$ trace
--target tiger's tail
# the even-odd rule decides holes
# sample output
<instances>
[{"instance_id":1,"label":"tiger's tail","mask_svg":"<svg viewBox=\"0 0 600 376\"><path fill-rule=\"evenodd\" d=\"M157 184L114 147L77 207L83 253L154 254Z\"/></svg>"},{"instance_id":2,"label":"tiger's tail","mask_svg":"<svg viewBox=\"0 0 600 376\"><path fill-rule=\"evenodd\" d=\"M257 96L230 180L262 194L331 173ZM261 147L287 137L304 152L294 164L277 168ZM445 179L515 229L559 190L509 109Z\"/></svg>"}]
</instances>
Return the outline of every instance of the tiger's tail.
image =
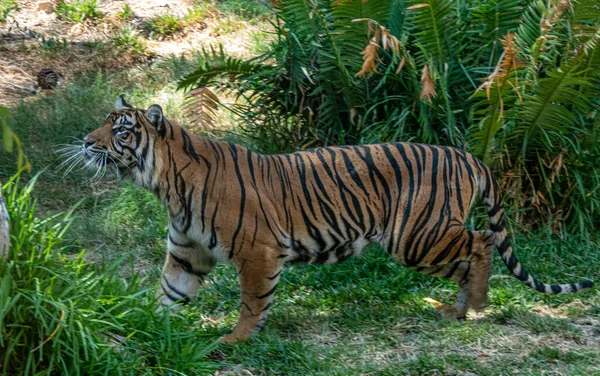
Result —
<instances>
[{"instance_id":1,"label":"tiger's tail","mask_svg":"<svg viewBox=\"0 0 600 376\"><path fill-rule=\"evenodd\" d=\"M503 261L509 270L521 281L526 285L542 293L551 294L557 294L574 292L593 287L594 283L588 279L577 283L563 284L546 284L539 281L526 271L520 263L513 251L505 226L503 202L502 196L497 181L491 174L488 168L482 164L484 174L481 181L486 185L481 192L481 196L487 206L490 228L494 233L494 241Z\"/></svg>"}]
</instances>

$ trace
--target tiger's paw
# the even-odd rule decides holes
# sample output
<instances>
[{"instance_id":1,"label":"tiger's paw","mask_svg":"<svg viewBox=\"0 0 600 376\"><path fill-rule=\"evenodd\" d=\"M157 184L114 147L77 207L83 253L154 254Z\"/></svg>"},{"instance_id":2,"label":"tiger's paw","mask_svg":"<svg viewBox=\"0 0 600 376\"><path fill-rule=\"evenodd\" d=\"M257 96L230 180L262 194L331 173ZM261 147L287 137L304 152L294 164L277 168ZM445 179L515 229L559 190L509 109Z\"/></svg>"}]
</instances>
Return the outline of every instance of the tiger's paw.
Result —
<instances>
[{"instance_id":1,"label":"tiger's paw","mask_svg":"<svg viewBox=\"0 0 600 376\"><path fill-rule=\"evenodd\" d=\"M436 312L444 319L453 320L453 319L462 320L466 319L466 312L460 312L454 307L443 304L440 306L435 307Z\"/></svg>"},{"instance_id":2,"label":"tiger's paw","mask_svg":"<svg viewBox=\"0 0 600 376\"><path fill-rule=\"evenodd\" d=\"M240 342L245 340L247 338L241 338L232 333L222 337L219 341L222 344L232 344Z\"/></svg>"},{"instance_id":3,"label":"tiger's paw","mask_svg":"<svg viewBox=\"0 0 600 376\"><path fill-rule=\"evenodd\" d=\"M439 302L433 299L429 298L424 298L423 300L433 305L435 310L442 318L450 320L455 319L466 319L466 312L460 311L456 308Z\"/></svg>"}]
</instances>

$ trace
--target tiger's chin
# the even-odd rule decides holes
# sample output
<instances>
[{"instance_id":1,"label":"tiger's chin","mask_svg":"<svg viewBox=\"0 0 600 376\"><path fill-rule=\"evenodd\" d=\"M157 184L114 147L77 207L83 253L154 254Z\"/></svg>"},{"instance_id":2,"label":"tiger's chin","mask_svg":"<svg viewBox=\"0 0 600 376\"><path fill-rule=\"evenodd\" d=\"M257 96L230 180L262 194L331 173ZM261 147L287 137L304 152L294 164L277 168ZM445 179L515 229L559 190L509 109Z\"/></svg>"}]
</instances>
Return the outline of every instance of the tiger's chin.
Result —
<instances>
[{"instance_id":1,"label":"tiger's chin","mask_svg":"<svg viewBox=\"0 0 600 376\"><path fill-rule=\"evenodd\" d=\"M123 165L116 165L115 163L114 167L114 171L118 180L120 181L125 180L135 180L135 176L131 168L131 167Z\"/></svg>"}]
</instances>

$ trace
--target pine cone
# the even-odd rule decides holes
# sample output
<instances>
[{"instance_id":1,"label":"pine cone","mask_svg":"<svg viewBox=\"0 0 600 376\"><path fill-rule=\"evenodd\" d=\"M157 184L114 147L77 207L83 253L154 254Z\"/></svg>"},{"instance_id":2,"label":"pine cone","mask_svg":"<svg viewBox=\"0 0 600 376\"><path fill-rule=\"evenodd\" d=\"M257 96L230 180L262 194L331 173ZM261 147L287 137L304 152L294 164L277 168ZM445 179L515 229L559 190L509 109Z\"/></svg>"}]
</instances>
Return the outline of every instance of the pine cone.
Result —
<instances>
[{"instance_id":1,"label":"pine cone","mask_svg":"<svg viewBox=\"0 0 600 376\"><path fill-rule=\"evenodd\" d=\"M38 85L41 89L53 89L57 87L60 81L64 77L60 74L58 74L49 68L42 68L37 75L37 79Z\"/></svg>"}]
</instances>

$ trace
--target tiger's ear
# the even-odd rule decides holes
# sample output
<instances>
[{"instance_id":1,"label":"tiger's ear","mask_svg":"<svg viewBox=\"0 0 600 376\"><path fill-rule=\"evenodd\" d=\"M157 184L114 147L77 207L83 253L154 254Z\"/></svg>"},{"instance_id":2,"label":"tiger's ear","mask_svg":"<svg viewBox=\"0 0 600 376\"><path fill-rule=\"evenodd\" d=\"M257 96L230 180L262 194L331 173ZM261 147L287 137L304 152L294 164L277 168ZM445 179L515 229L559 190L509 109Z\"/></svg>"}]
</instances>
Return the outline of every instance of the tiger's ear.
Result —
<instances>
[{"instance_id":1,"label":"tiger's ear","mask_svg":"<svg viewBox=\"0 0 600 376\"><path fill-rule=\"evenodd\" d=\"M147 118L157 131L159 134L163 134L165 129L164 123L164 119L162 109L159 105L155 104L147 109L145 113L146 118Z\"/></svg>"},{"instance_id":2,"label":"tiger's ear","mask_svg":"<svg viewBox=\"0 0 600 376\"><path fill-rule=\"evenodd\" d=\"M128 108L133 108L130 104L126 102L123 95L119 95L119 96L116 102L115 103L115 108L116 110L120 110Z\"/></svg>"}]
</instances>

